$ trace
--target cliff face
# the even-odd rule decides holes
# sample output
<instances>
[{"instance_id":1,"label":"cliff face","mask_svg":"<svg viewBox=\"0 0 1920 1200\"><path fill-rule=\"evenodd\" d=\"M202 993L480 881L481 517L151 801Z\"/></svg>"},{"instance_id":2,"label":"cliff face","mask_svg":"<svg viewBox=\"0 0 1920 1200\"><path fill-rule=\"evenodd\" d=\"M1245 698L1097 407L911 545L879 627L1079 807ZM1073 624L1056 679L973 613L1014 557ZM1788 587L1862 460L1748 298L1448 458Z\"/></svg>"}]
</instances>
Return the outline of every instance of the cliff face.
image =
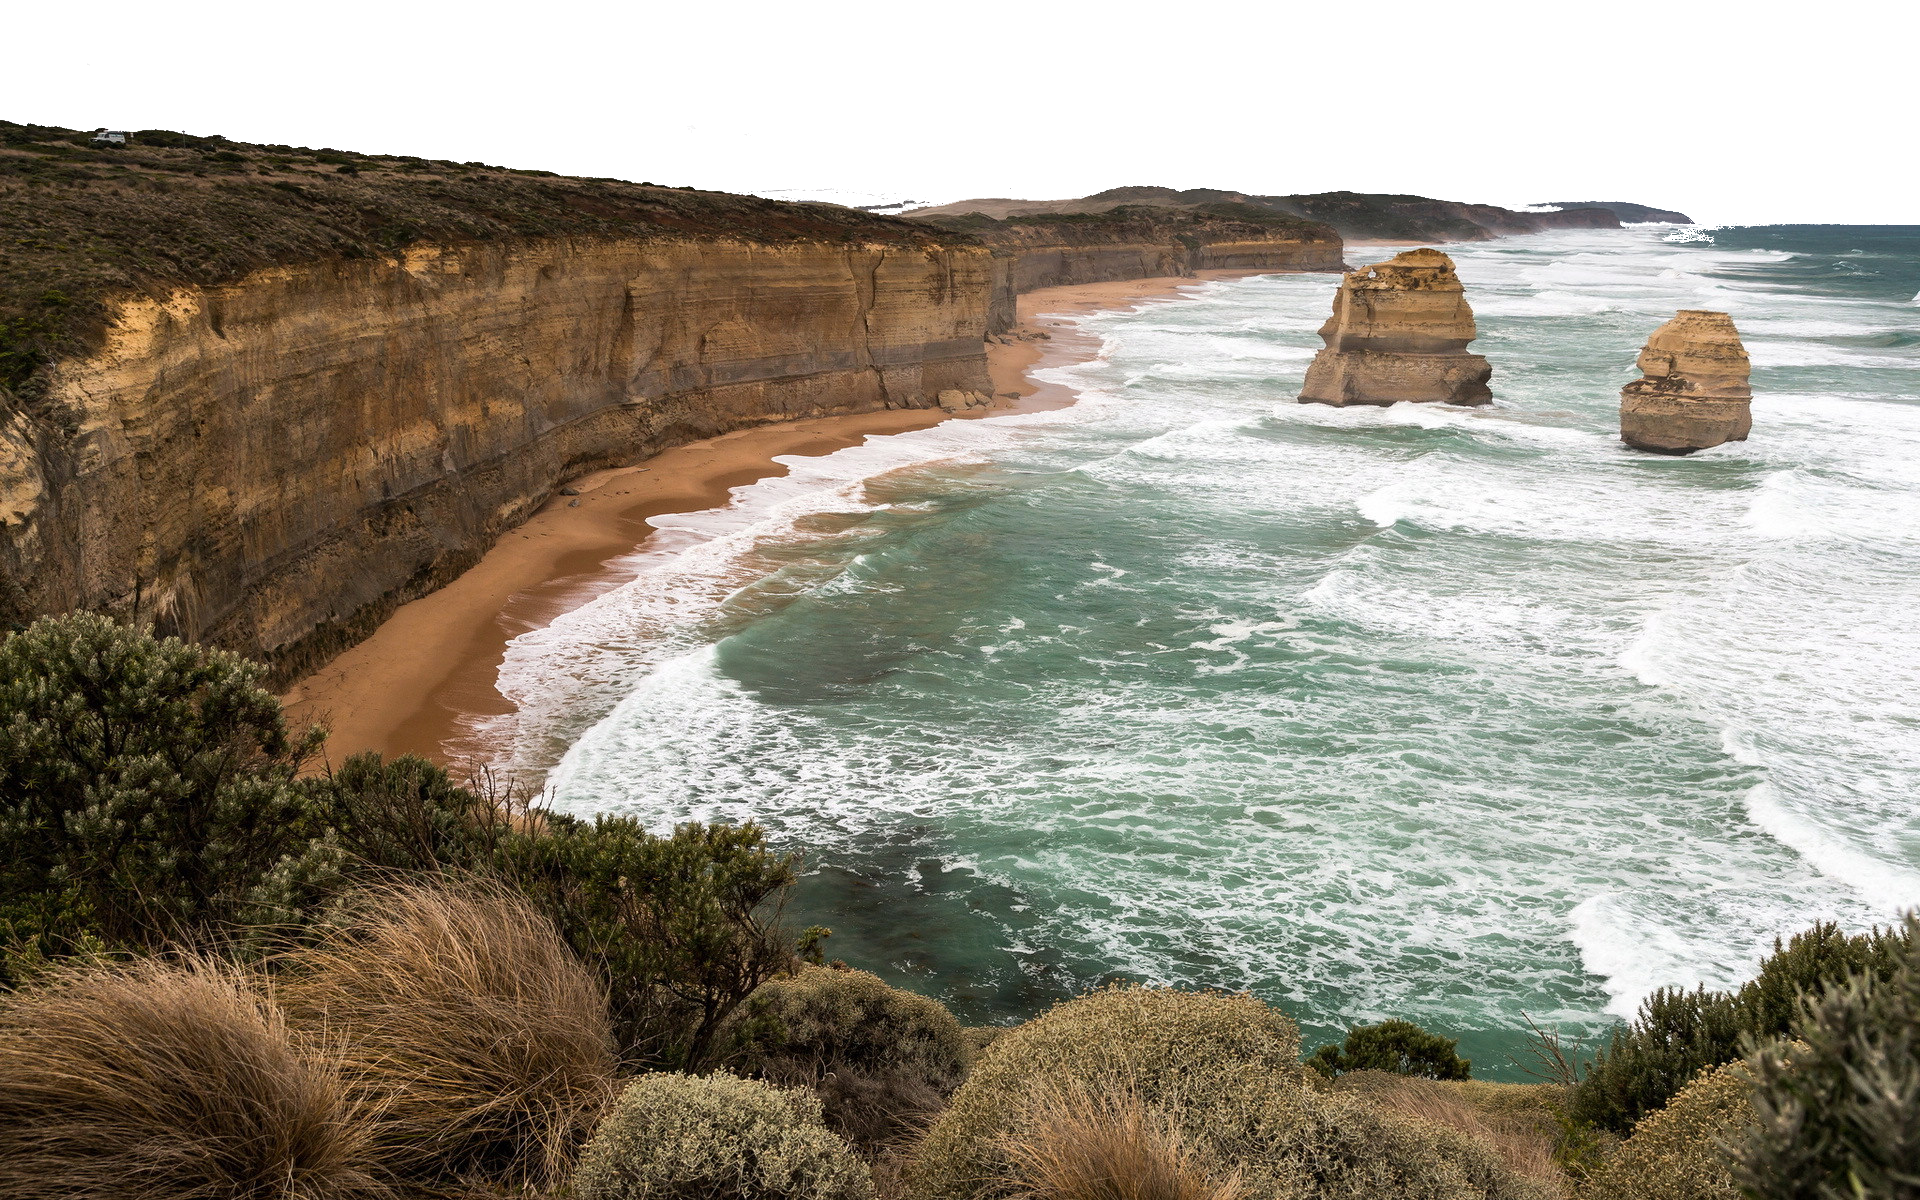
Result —
<instances>
[{"instance_id":1,"label":"cliff face","mask_svg":"<svg viewBox=\"0 0 1920 1200\"><path fill-rule=\"evenodd\" d=\"M1490 402L1490 366L1484 357L1464 352L1478 332L1451 259L1435 249L1418 249L1346 275L1335 298L1332 316L1319 331L1326 345L1311 362L1300 401L1337 405L1389 405L1400 401L1481 404Z\"/></svg>"},{"instance_id":2,"label":"cliff face","mask_svg":"<svg viewBox=\"0 0 1920 1200\"><path fill-rule=\"evenodd\" d=\"M1260 212L1196 211L1129 205L1099 214L1000 220L974 215L929 220L943 229L971 234L994 251L995 267L989 333L1004 332L1014 324L1014 297L1045 287L1169 276L1190 276L1207 269L1263 271L1335 271L1344 269L1342 240L1328 227Z\"/></svg>"},{"instance_id":3,"label":"cliff face","mask_svg":"<svg viewBox=\"0 0 1920 1200\"><path fill-rule=\"evenodd\" d=\"M1745 441L1751 431L1750 361L1732 320L1726 313L1701 310L1682 310L1650 336L1637 361L1644 378L1629 383L1621 392L1621 437L1630 447L1659 453L1681 455L1732 441Z\"/></svg>"},{"instance_id":4,"label":"cliff face","mask_svg":"<svg viewBox=\"0 0 1920 1200\"><path fill-rule=\"evenodd\" d=\"M901 243L555 238L412 247L391 255L266 268L229 283L123 293L109 301L104 340L92 353L59 359L43 372L34 401L0 412L0 568L37 612L86 607L154 617L161 629L235 648L294 671L366 633L388 610L450 578L573 475L765 420L890 407L985 403L989 389L982 347L992 263L987 250L925 238Z\"/></svg>"}]
</instances>

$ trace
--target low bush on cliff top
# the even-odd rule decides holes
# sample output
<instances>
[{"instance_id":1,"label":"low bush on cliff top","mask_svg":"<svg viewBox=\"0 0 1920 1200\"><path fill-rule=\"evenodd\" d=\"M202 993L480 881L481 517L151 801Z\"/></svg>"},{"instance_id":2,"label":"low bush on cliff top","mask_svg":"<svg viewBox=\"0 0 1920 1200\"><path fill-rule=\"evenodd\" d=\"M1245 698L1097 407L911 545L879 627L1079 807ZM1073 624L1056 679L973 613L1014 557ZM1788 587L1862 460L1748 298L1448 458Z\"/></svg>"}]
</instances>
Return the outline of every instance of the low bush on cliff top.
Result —
<instances>
[{"instance_id":1,"label":"low bush on cliff top","mask_svg":"<svg viewBox=\"0 0 1920 1200\"><path fill-rule=\"evenodd\" d=\"M295 1045L280 1015L248 975L207 959L184 959L58 968L0 999L0 1199L30 1200L338 1200L378 1194L366 1129L350 1120L347 1089L336 1061Z\"/></svg>"},{"instance_id":2,"label":"low bush on cliff top","mask_svg":"<svg viewBox=\"0 0 1920 1200\"><path fill-rule=\"evenodd\" d=\"M1471 1062L1456 1053L1457 1041L1432 1034L1410 1021L1390 1020L1371 1026L1351 1027L1342 1046L1322 1045L1306 1062L1328 1078L1352 1071L1370 1070L1441 1080L1463 1080L1470 1077Z\"/></svg>"},{"instance_id":3,"label":"low bush on cliff top","mask_svg":"<svg viewBox=\"0 0 1920 1200\"><path fill-rule=\"evenodd\" d=\"M1739 1200L1741 1194L1735 1180L1735 1148L1743 1142L1754 1121L1754 1109L1749 1097L1751 1078L1746 1065L1737 1062L1708 1070L1678 1092L1666 1106L1646 1116L1583 1189L1582 1200Z\"/></svg>"},{"instance_id":4,"label":"low bush on cliff top","mask_svg":"<svg viewBox=\"0 0 1920 1200\"><path fill-rule=\"evenodd\" d=\"M1039 1085L1025 1096L1025 1109L1001 1142L1015 1194L1028 1200L1241 1200L1249 1194L1238 1173L1223 1168L1210 1151L1185 1132L1178 1114L1147 1104L1129 1089L1091 1088L1082 1084Z\"/></svg>"},{"instance_id":5,"label":"low bush on cliff top","mask_svg":"<svg viewBox=\"0 0 1920 1200\"><path fill-rule=\"evenodd\" d=\"M779 917L796 861L769 848L758 828L686 825L663 837L623 819L575 820L462 788L423 760L356 757L328 777L293 778L319 735L291 735L275 698L257 685L262 669L226 653L137 632L85 614L43 621L0 642L0 959L10 976L74 952L187 943L256 951L272 940L310 940L336 919L344 898L369 885L442 876L492 878L524 895L606 985L622 1058L636 1066L700 1069L719 1051L719 1032L739 1003L793 960Z\"/></svg>"},{"instance_id":6,"label":"low bush on cliff top","mask_svg":"<svg viewBox=\"0 0 1920 1200\"><path fill-rule=\"evenodd\" d=\"M301 850L312 832L295 772L318 743L318 735L290 732L274 696L259 686L264 670L231 654L139 633L95 615L41 620L0 643L0 925L16 946L59 955L95 939L117 945L155 945L174 938L194 938L258 915L265 877L282 859Z\"/></svg>"},{"instance_id":7,"label":"low bush on cliff top","mask_svg":"<svg viewBox=\"0 0 1920 1200\"><path fill-rule=\"evenodd\" d=\"M822 1125L819 1101L805 1091L782 1091L767 1084L723 1074L700 1077L654 1073L629 1084L583 1153L571 1190L581 1200L871 1200L874 1188L868 1172L845 1142Z\"/></svg>"},{"instance_id":8,"label":"low bush on cliff top","mask_svg":"<svg viewBox=\"0 0 1920 1200\"><path fill-rule=\"evenodd\" d=\"M938 1110L964 1077L975 1051L957 1019L937 1001L892 987L866 971L808 965L791 976L773 979L761 987L742 1008L736 1022L750 1033L736 1060L742 1070L783 1086L811 1088L822 1098L829 1126L870 1150L894 1138L921 1116Z\"/></svg>"},{"instance_id":9,"label":"low bush on cliff top","mask_svg":"<svg viewBox=\"0 0 1920 1200\"><path fill-rule=\"evenodd\" d=\"M1764 961L1756 977L1734 992L1661 990L1648 997L1633 1024L1617 1032L1577 1087L1571 1104L1574 1118L1624 1135L1646 1114L1659 1109L1703 1070L1739 1059L1752 1042L1782 1038L1795 1033L1801 997L1816 996L1858 974L1887 979L1908 951L1911 931L1891 930L1848 936L1829 923L1822 923L1792 938Z\"/></svg>"},{"instance_id":10,"label":"low bush on cliff top","mask_svg":"<svg viewBox=\"0 0 1920 1200\"><path fill-rule=\"evenodd\" d=\"M1801 1045L1763 1048L1755 1064L1754 1122L1742 1155L1741 1180L1756 1200L1855 1200L1859 1197L1920 1198L1920 948L1914 941L1915 924L1910 916L1905 928L1906 944L1897 967L1884 978L1870 971L1805 1002L1796 1030Z\"/></svg>"},{"instance_id":11,"label":"low bush on cliff top","mask_svg":"<svg viewBox=\"0 0 1920 1200\"><path fill-rule=\"evenodd\" d=\"M1025 1125L1039 1109L1036 1089L1068 1087L1117 1096L1130 1095L1177 1126L1182 1136L1221 1171L1237 1172L1252 1194L1328 1198L1372 1194L1454 1200L1536 1196L1539 1190L1509 1169L1491 1149L1451 1129L1388 1111L1358 1096L1323 1094L1310 1085L1293 1022L1250 997L1144 988L1111 988L1064 1004L995 1040L923 1142L908 1177L915 1195L931 1200L970 1200L1015 1194L1020 1184L1007 1148L1027 1136Z\"/></svg>"}]
</instances>

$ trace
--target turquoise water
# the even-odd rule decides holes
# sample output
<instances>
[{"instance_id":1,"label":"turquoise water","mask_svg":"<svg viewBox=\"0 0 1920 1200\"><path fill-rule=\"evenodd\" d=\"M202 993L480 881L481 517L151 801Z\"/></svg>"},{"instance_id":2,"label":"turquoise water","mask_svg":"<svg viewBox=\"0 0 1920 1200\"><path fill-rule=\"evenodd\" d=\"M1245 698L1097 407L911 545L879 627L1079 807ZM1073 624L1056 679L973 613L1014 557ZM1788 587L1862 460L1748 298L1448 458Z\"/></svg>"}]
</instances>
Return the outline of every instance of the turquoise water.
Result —
<instances>
[{"instance_id":1,"label":"turquoise water","mask_svg":"<svg viewBox=\"0 0 1920 1200\"><path fill-rule=\"evenodd\" d=\"M880 438L738 491L728 509L664 518L627 582L513 642L500 681L520 715L486 731L501 758L544 772L561 808L677 819L757 820L810 861L794 922L833 925L835 955L948 1001L971 1020L1008 1020L1109 977L1249 989L1294 1014L1313 1045L1351 1023L1398 1015L1449 1033L1495 1078L1525 1014L1574 1033L1602 1030L1656 985L1737 982L1774 938L1824 916L1860 928L1920 899L1920 229L1642 229L1539 235L1453 249L1494 369L1494 407L1342 410L1294 403L1336 278L1272 276L1186 287L1180 299L1083 321L1104 343L1098 360L1053 372L1084 397L1074 408ZM1682 306L1730 311L1755 361L1754 438L1682 460L1634 454L1616 441L1617 394L1647 333Z\"/></svg>"}]
</instances>

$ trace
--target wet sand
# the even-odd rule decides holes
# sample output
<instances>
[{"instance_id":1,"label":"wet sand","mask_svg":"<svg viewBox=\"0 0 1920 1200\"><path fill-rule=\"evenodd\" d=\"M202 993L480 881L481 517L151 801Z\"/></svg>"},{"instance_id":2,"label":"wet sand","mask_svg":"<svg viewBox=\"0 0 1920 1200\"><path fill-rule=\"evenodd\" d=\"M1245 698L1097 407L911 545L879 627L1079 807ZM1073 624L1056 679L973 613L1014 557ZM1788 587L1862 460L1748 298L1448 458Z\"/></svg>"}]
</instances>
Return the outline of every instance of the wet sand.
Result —
<instances>
[{"instance_id":1,"label":"wet sand","mask_svg":"<svg viewBox=\"0 0 1920 1200\"><path fill-rule=\"evenodd\" d=\"M294 724L322 723L330 729L325 758L334 764L357 752L416 753L458 769L467 764L449 761L448 745L467 731L470 720L512 711L494 685L508 640L632 578L616 564L653 533L648 517L721 507L733 488L787 472L774 456L823 456L873 437L924 428L943 422L1066 406L1076 398L1070 390L1031 379L1032 370L1084 361L1098 351L1098 339L1078 331L1072 321L1047 317L1125 308L1173 295L1192 278L1157 278L1044 289L1019 297L1019 323L1006 341L987 344L996 404L955 413L937 409L893 410L785 422L738 431L669 450L632 466L601 471L572 482L577 498L558 495L522 525L505 533L477 564L444 587L397 610L373 635L293 685L283 698ZM1257 272L1210 271L1203 278L1239 277Z\"/></svg>"}]
</instances>

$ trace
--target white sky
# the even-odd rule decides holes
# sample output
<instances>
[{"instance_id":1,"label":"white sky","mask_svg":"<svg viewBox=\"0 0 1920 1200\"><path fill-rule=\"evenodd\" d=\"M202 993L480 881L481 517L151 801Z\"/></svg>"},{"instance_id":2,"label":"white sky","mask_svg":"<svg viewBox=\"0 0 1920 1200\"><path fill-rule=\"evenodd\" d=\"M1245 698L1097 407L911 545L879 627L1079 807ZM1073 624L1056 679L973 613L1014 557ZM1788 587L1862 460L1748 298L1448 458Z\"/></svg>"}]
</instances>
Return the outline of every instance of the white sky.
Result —
<instances>
[{"instance_id":1,"label":"white sky","mask_svg":"<svg viewBox=\"0 0 1920 1200\"><path fill-rule=\"evenodd\" d=\"M1512 204L1549 200L1628 200L1681 209L1706 223L1821 222L1920 223L1914 56L1920 49L1920 3L1832 0L1822 4L1398 2L1029 3L985 5L849 2L601 3L590 0L291 3L145 2L10 5L0 81L0 117L73 127L172 128L248 141L322 145L742 191L835 190L938 202L977 196L1054 198L1143 183L1275 193L1355 189Z\"/></svg>"}]
</instances>

